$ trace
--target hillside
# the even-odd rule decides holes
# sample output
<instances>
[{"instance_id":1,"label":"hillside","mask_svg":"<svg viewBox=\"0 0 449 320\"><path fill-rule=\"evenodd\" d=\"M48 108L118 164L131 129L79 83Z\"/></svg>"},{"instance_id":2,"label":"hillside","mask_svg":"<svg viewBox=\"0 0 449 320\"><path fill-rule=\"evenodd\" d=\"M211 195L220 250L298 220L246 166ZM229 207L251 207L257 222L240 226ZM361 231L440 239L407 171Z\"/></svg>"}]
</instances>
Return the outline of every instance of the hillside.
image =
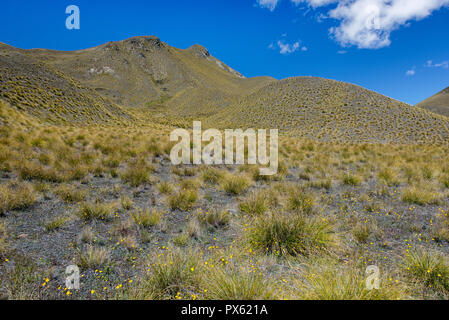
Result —
<instances>
[{"instance_id":1,"label":"hillside","mask_svg":"<svg viewBox=\"0 0 449 320\"><path fill-rule=\"evenodd\" d=\"M95 122L112 123L119 119L131 119L130 115L120 107L91 88L84 85L47 64L32 58L28 54L14 48L0 45L0 97L18 110L38 119L51 122L86 123Z\"/></svg>"},{"instance_id":2,"label":"hillside","mask_svg":"<svg viewBox=\"0 0 449 320\"><path fill-rule=\"evenodd\" d=\"M426 109L435 113L436 113L449 117L449 87L429 98L417 104L418 107Z\"/></svg>"},{"instance_id":3,"label":"hillside","mask_svg":"<svg viewBox=\"0 0 449 320\"><path fill-rule=\"evenodd\" d=\"M445 143L449 137L449 120L441 116L419 109L357 86L346 83L318 78L306 77L297 77L283 80L269 85L243 98L227 110L212 117L207 121L211 125L215 124L222 128L232 127L278 128L283 132L292 135L328 141L375 142L424 142L428 141Z\"/></svg>"},{"instance_id":4,"label":"hillside","mask_svg":"<svg viewBox=\"0 0 449 320\"><path fill-rule=\"evenodd\" d=\"M242 75L211 55L207 49L199 45L195 45L185 50L172 47L153 36L142 36L116 42L112 42L89 49L71 52L62 52L46 50L31 50L26 53L37 59L48 63L58 70L93 88L98 92L119 104L130 107L142 107L162 99L168 100L174 96L176 103L169 105L173 108L194 109L198 106L198 102L204 104L203 100L207 98L207 105L214 105L223 106L235 97L247 93L246 89L251 89L252 85L260 86L275 80L268 77L247 80ZM209 92L216 92L212 98Z\"/></svg>"}]
</instances>

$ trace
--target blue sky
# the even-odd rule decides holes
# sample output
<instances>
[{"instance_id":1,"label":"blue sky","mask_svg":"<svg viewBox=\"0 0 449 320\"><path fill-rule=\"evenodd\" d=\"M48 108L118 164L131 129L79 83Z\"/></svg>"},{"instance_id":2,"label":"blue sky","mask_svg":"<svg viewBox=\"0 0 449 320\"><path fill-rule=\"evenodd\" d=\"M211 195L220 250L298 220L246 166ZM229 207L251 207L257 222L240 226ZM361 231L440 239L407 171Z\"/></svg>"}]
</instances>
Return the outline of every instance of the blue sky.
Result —
<instances>
[{"instance_id":1,"label":"blue sky","mask_svg":"<svg viewBox=\"0 0 449 320\"><path fill-rule=\"evenodd\" d=\"M77 50L139 35L156 35L163 41L175 47L186 48L196 43L203 45L216 57L248 77L266 75L281 79L286 77L307 75L324 77L354 83L408 103L414 104L449 86L449 0L242 0L146 0L110 1L100 0L44 0L40 1L14 0L2 0L0 4L0 41L21 48L47 48L61 50ZM65 28L66 7L73 4L79 6L81 13L81 30L69 30Z\"/></svg>"}]
</instances>

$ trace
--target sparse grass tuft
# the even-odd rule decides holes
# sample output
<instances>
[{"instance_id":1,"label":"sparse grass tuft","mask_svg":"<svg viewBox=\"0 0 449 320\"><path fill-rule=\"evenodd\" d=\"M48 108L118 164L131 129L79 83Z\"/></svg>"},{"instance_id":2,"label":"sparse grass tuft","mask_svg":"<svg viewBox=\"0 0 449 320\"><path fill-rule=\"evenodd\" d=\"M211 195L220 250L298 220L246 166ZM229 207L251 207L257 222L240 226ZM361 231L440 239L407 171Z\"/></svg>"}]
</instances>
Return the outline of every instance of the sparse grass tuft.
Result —
<instances>
[{"instance_id":1,"label":"sparse grass tuft","mask_svg":"<svg viewBox=\"0 0 449 320\"><path fill-rule=\"evenodd\" d=\"M442 212L437 218L433 227L432 234L433 238L437 241L441 241L440 242L444 241L449 242L449 211L445 212Z\"/></svg>"},{"instance_id":2,"label":"sparse grass tuft","mask_svg":"<svg viewBox=\"0 0 449 320\"><path fill-rule=\"evenodd\" d=\"M0 185L0 215L1 215L8 211L15 210L20 210L25 209L29 207L34 204L37 200L37 195L33 188L29 183L19 182L11 182L5 185Z\"/></svg>"},{"instance_id":3,"label":"sparse grass tuft","mask_svg":"<svg viewBox=\"0 0 449 320\"><path fill-rule=\"evenodd\" d=\"M223 210L213 209L209 211L205 211L201 210L197 212L197 218L201 224L218 228L226 226L230 223L231 218L230 217L229 211Z\"/></svg>"},{"instance_id":4,"label":"sparse grass tuft","mask_svg":"<svg viewBox=\"0 0 449 320\"><path fill-rule=\"evenodd\" d=\"M192 294L199 294L201 288L202 274L202 265L201 261L202 255L197 251L190 249L183 250L174 248L162 253L148 263L152 266L147 277L140 286L139 290L144 297L150 296L154 299L173 299L177 296L183 298L191 298Z\"/></svg>"},{"instance_id":5,"label":"sparse grass tuft","mask_svg":"<svg viewBox=\"0 0 449 320\"><path fill-rule=\"evenodd\" d=\"M110 203L88 202L83 202L81 206L78 211L78 215L84 220L88 221L94 219L101 220L105 220L112 216L116 204Z\"/></svg>"},{"instance_id":6,"label":"sparse grass tuft","mask_svg":"<svg viewBox=\"0 0 449 320\"><path fill-rule=\"evenodd\" d=\"M169 207L173 210L180 209L178 210L186 211L191 209L198 199L198 194L196 190L182 190L171 196L168 199L168 203Z\"/></svg>"},{"instance_id":7,"label":"sparse grass tuft","mask_svg":"<svg viewBox=\"0 0 449 320\"><path fill-rule=\"evenodd\" d=\"M105 248L95 247L89 245L86 250L79 253L78 257L77 264L82 270L86 270L98 268L102 267L106 263L107 263L110 257L110 252Z\"/></svg>"},{"instance_id":8,"label":"sparse grass tuft","mask_svg":"<svg viewBox=\"0 0 449 320\"><path fill-rule=\"evenodd\" d=\"M249 179L245 176L237 175L230 175L225 178L222 184L223 189L229 194L234 195L239 195L243 193L246 190L250 183Z\"/></svg>"},{"instance_id":9,"label":"sparse grass tuft","mask_svg":"<svg viewBox=\"0 0 449 320\"><path fill-rule=\"evenodd\" d=\"M134 202L127 196L123 196L121 199L121 205L124 210L129 210L134 206Z\"/></svg>"},{"instance_id":10,"label":"sparse grass tuft","mask_svg":"<svg viewBox=\"0 0 449 320\"><path fill-rule=\"evenodd\" d=\"M216 268L209 272L207 284L208 289L206 295L207 299L220 300L267 300L274 299L275 286L271 281L255 272L250 273L247 271L241 270L236 267L232 268Z\"/></svg>"},{"instance_id":11,"label":"sparse grass tuft","mask_svg":"<svg viewBox=\"0 0 449 320\"><path fill-rule=\"evenodd\" d=\"M436 204L434 205L439 204L441 196L438 194L434 192L428 191L422 188L413 187L409 187L402 192L402 201L423 206L423 205Z\"/></svg>"},{"instance_id":12,"label":"sparse grass tuft","mask_svg":"<svg viewBox=\"0 0 449 320\"><path fill-rule=\"evenodd\" d=\"M122 180L130 184L131 186L136 187L149 182L151 172L153 171L153 168L149 166L142 164L135 164L137 165L132 165L127 168L122 174L121 176Z\"/></svg>"},{"instance_id":13,"label":"sparse grass tuft","mask_svg":"<svg viewBox=\"0 0 449 320\"><path fill-rule=\"evenodd\" d=\"M342 182L346 185L352 186L356 186L360 185L361 181L360 177L356 175L348 173L345 173L342 178Z\"/></svg>"},{"instance_id":14,"label":"sparse grass tuft","mask_svg":"<svg viewBox=\"0 0 449 320\"><path fill-rule=\"evenodd\" d=\"M339 267L334 262L328 261L318 261L298 278L299 279L294 281L295 287L299 289L294 294L295 299L308 300L394 300L406 298L402 289L398 285L389 283L382 279L378 289L369 290L366 283L366 277L365 270L351 266L345 266Z\"/></svg>"},{"instance_id":15,"label":"sparse grass tuft","mask_svg":"<svg viewBox=\"0 0 449 320\"><path fill-rule=\"evenodd\" d=\"M447 258L439 253L422 248L411 250L411 251L407 253L403 260L402 266L406 275L419 284L427 288L447 294L449 293L449 266Z\"/></svg>"},{"instance_id":16,"label":"sparse grass tuft","mask_svg":"<svg viewBox=\"0 0 449 320\"><path fill-rule=\"evenodd\" d=\"M53 219L45 223L45 228L47 232L51 232L56 231L62 227L66 222L70 220L70 218L66 216L58 216Z\"/></svg>"},{"instance_id":17,"label":"sparse grass tuft","mask_svg":"<svg viewBox=\"0 0 449 320\"><path fill-rule=\"evenodd\" d=\"M314 201L314 197L303 189L298 187L293 187L290 191L287 200L287 209L290 210L307 214L309 214L313 211Z\"/></svg>"},{"instance_id":18,"label":"sparse grass tuft","mask_svg":"<svg viewBox=\"0 0 449 320\"><path fill-rule=\"evenodd\" d=\"M174 187L173 186L170 182L162 181L157 185L157 189L163 194L169 194L173 191Z\"/></svg>"},{"instance_id":19,"label":"sparse grass tuft","mask_svg":"<svg viewBox=\"0 0 449 320\"><path fill-rule=\"evenodd\" d=\"M269 207L268 200L263 192L252 192L248 197L241 202L240 203L240 210L244 213L251 215L261 215L265 213L268 209Z\"/></svg>"},{"instance_id":20,"label":"sparse grass tuft","mask_svg":"<svg viewBox=\"0 0 449 320\"><path fill-rule=\"evenodd\" d=\"M131 217L136 224L142 227L146 228L150 227L154 227L158 224L159 224L163 215L161 212L154 208L150 211L147 207L145 210L137 209L132 215L131 213Z\"/></svg>"},{"instance_id":21,"label":"sparse grass tuft","mask_svg":"<svg viewBox=\"0 0 449 320\"><path fill-rule=\"evenodd\" d=\"M221 170L211 167L206 167L202 172L202 178L204 182L212 184L217 184L221 182L224 177L224 172Z\"/></svg>"},{"instance_id":22,"label":"sparse grass tuft","mask_svg":"<svg viewBox=\"0 0 449 320\"><path fill-rule=\"evenodd\" d=\"M248 233L248 241L252 247L262 253L268 253L281 256L294 255L292 256L301 255L308 256L316 252L326 252L337 243L334 231L334 224L330 221L323 218L314 217L314 218L291 214L270 214L258 218L253 221Z\"/></svg>"},{"instance_id":23,"label":"sparse grass tuft","mask_svg":"<svg viewBox=\"0 0 449 320\"><path fill-rule=\"evenodd\" d=\"M79 202L85 199L87 195L87 191L78 189L75 187L71 185L63 184L64 185L59 185L56 189L55 187L54 193L59 196L62 200L68 203Z\"/></svg>"}]
</instances>

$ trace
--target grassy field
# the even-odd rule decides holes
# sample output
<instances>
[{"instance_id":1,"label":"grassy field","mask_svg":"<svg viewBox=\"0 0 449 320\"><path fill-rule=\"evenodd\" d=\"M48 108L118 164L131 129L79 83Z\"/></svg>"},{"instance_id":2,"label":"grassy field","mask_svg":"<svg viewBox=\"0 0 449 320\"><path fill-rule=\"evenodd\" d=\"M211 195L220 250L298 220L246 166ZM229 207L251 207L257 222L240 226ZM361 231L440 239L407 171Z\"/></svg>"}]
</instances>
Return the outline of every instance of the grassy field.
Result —
<instances>
[{"instance_id":1,"label":"grassy field","mask_svg":"<svg viewBox=\"0 0 449 320\"><path fill-rule=\"evenodd\" d=\"M184 50L171 47L154 37L139 37L78 51L21 50L0 43L0 298L13 299L426 299L449 299L449 118L400 102L351 84L312 77L291 78L279 81L268 77L246 79L198 45ZM280 130L278 174L272 177L260 176L258 166L173 166L169 158L172 145L168 136L174 128L191 128L193 120L203 122L203 128L263 128ZM65 286L66 266L77 265L81 270L81 290L70 290ZM380 289L370 291L366 285L367 266L380 268Z\"/></svg>"},{"instance_id":2,"label":"grassy field","mask_svg":"<svg viewBox=\"0 0 449 320\"><path fill-rule=\"evenodd\" d=\"M446 146L330 143L283 137L280 144L280 169L278 175L268 178L259 175L255 166L172 166L168 157L171 147L167 130L139 127L71 127L46 125L23 128L15 126L2 127L0 133L0 282L0 296L11 299L420 299L447 299L449 295L448 231L449 223L449 150ZM73 263L81 268L81 291L65 289L65 268ZM371 264L381 269L381 286L379 290L367 291L365 270Z\"/></svg>"}]
</instances>

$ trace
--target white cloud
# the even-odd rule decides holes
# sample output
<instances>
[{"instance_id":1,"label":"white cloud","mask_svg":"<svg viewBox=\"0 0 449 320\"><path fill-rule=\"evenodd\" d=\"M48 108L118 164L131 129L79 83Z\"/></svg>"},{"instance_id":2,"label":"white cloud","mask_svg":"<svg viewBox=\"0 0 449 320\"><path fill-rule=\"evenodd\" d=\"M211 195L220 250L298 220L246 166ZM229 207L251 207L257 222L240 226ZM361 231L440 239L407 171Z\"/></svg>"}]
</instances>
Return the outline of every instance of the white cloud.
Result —
<instances>
[{"instance_id":1,"label":"white cloud","mask_svg":"<svg viewBox=\"0 0 449 320\"><path fill-rule=\"evenodd\" d=\"M276 7L278 3L281 0L257 0L258 5L265 8L270 9L268 10L273 11Z\"/></svg>"},{"instance_id":2,"label":"white cloud","mask_svg":"<svg viewBox=\"0 0 449 320\"><path fill-rule=\"evenodd\" d=\"M288 0L295 4L306 3L314 8L332 5L328 12L328 16L339 21L341 24L330 29L330 34L343 46L355 46L362 48L374 49L389 46L391 42L390 38L391 32L414 20L420 20L429 16L435 11L449 4L449 0ZM260 5L269 8L272 12L281 0L258 0Z\"/></svg>"},{"instance_id":3,"label":"white cloud","mask_svg":"<svg viewBox=\"0 0 449 320\"><path fill-rule=\"evenodd\" d=\"M428 60L425 66L427 67L436 68L441 68L448 69L449 67L449 61L444 61L440 63L433 63L433 61L432 60Z\"/></svg>"},{"instance_id":4,"label":"white cloud","mask_svg":"<svg viewBox=\"0 0 449 320\"><path fill-rule=\"evenodd\" d=\"M277 43L278 48L280 49L280 53L284 55L290 54L295 52L299 50L300 48L300 42L296 42L291 44L285 42L281 40L280 39ZM304 46L303 48L305 48Z\"/></svg>"},{"instance_id":5,"label":"white cloud","mask_svg":"<svg viewBox=\"0 0 449 320\"><path fill-rule=\"evenodd\" d=\"M414 76L416 73L417 72L413 69L406 71L406 75L409 76Z\"/></svg>"}]
</instances>

